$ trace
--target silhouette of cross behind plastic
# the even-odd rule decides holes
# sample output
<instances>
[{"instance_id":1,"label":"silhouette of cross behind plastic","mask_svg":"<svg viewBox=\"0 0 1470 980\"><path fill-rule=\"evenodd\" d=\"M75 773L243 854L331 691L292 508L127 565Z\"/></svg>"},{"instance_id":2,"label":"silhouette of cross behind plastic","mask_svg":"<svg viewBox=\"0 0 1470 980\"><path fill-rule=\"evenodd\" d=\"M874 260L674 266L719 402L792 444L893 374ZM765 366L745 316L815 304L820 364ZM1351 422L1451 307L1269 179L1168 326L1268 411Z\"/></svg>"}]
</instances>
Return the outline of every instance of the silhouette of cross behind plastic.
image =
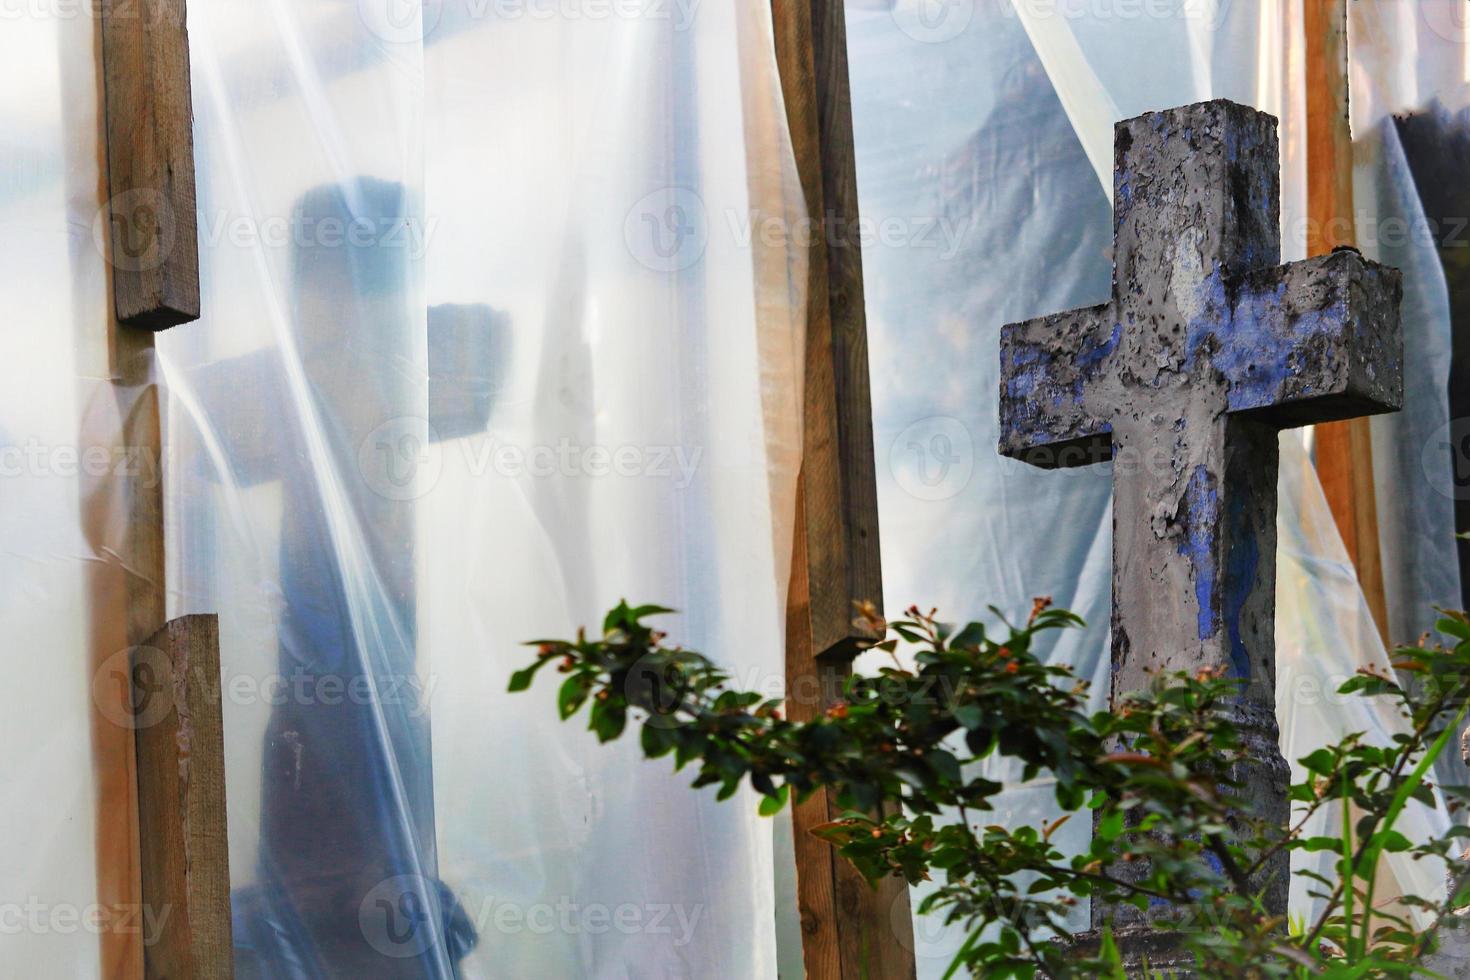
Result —
<instances>
[{"instance_id":1,"label":"silhouette of cross behind plastic","mask_svg":"<svg viewBox=\"0 0 1470 980\"><path fill-rule=\"evenodd\" d=\"M1249 797L1258 815L1286 820L1288 775L1274 713L1274 603L1279 429L1397 410L1402 398L1401 276L1349 250L1282 266L1280 262L1278 144L1274 117L1224 100L1143 115L1116 125L1113 298L1106 304L1005 326L1001 342L1000 452L1041 467L1065 467L1114 460L1112 652L1112 698L1147 686L1147 672L1222 668L1248 683L1237 719L1260 764L1248 774ZM1147 945L1147 916L1131 908L1093 908L1095 927L1110 920L1120 936ZM1287 885L1284 861L1274 869L1268 899L1284 915Z\"/></svg>"}]
</instances>

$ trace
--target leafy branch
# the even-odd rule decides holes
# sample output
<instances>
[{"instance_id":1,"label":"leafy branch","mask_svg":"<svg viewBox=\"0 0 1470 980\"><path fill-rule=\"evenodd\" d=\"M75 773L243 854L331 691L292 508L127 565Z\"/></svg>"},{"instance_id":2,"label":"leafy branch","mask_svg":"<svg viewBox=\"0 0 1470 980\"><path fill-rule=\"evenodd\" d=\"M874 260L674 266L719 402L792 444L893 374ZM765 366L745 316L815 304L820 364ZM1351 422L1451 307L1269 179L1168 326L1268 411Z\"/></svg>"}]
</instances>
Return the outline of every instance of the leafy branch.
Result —
<instances>
[{"instance_id":1,"label":"leafy branch","mask_svg":"<svg viewBox=\"0 0 1470 980\"><path fill-rule=\"evenodd\" d=\"M1427 775L1464 720L1470 699L1470 619L1447 612L1437 628L1455 644L1399 648L1392 667L1359 673L1341 693L1390 700L1411 725L1384 746L1355 734L1302 758L1307 779L1289 790L1297 812L1287 827L1256 813L1247 792L1254 761L1235 719L1242 692L1239 682L1215 671L1162 675L1104 712L1088 712L1088 686L1067 668L1047 665L1035 652L1050 633L1082 624L1076 616L1038 599L1025 624L993 634L982 622L954 628L915 608L889 624L870 606L860 608L858 623L893 663L870 676L853 676L839 701L808 721L789 721L783 702L733 688L729 675L700 653L673 646L647 621L669 610L621 604L607 615L600 637L539 641L535 661L511 678L511 691L526 691L546 669L563 675L556 701L565 720L588 708L589 727L603 743L619 739L634 722L645 754L694 771L693 787L714 787L725 800L749 783L768 817L822 789L834 793L843 816L814 830L874 884L888 875L929 886L918 912L941 917L968 935L952 967L990 978L1122 976L1128 969L1112 936L1074 937L1071 919L1086 900L1171 939L1199 977L1425 976L1420 961L1436 947L1439 926L1470 901L1470 885L1439 902L1407 895L1390 909L1374 898L1379 869L1388 854L1435 860L1463 882L1470 866L1450 851L1457 836L1414 845L1397 828L1410 806L1435 806L1438 797ZM1024 782L1045 774L1053 781L1058 818L1038 827L980 823L1006 788L977 763L992 757L1008 760ZM1280 888L1289 853L1339 853L1335 879L1302 869L1323 909L1311 925L1290 926L1267 896ZM1093 823L1092 843L1078 855L1064 852L1053 840L1059 828L1081 815ZM1344 823L1341 836L1309 836L1308 832L1335 804ZM1444 787L1444 794L1470 800L1470 792Z\"/></svg>"}]
</instances>

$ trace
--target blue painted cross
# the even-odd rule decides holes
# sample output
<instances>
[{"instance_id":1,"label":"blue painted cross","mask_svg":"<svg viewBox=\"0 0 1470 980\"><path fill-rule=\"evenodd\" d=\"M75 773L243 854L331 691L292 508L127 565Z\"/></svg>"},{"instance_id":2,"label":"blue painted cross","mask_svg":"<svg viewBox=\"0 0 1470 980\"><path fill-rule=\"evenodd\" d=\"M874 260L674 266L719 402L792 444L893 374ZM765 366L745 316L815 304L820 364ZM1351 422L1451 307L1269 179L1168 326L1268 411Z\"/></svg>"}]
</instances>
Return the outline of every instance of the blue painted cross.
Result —
<instances>
[{"instance_id":1,"label":"blue painted cross","mask_svg":"<svg viewBox=\"0 0 1470 980\"><path fill-rule=\"evenodd\" d=\"M1038 466L1065 467L1114 460L1113 695L1143 688L1149 671L1225 668L1249 683L1239 719L1267 757L1259 800L1265 812L1286 814L1284 776L1274 716L1274 614L1278 433L1283 428L1396 410L1403 396L1399 274L1349 251L1282 266L1280 261L1278 144L1274 117L1229 102L1217 101L1139 116L1116 126L1114 285L1109 303L1005 326L1001 342L1000 451Z\"/></svg>"}]
</instances>

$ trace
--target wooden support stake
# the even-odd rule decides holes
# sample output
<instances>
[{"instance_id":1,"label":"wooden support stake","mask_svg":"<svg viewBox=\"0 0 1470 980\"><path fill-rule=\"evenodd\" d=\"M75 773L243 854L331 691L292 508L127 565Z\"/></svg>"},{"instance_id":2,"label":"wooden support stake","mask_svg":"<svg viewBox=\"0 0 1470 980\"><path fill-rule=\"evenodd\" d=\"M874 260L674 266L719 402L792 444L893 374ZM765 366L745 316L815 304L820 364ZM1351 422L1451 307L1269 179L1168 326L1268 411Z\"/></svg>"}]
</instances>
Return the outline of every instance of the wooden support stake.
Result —
<instances>
[{"instance_id":1,"label":"wooden support stake","mask_svg":"<svg viewBox=\"0 0 1470 980\"><path fill-rule=\"evenodd\" d=\"M200 317L199 268L189 60L185 0L101 0L109 185L109 216L114 300L118 321L131 326L159 331Z\"/></svg>"},{"instance_id":2,"label":"wooden support stake","mask_svg":"<svg viewBox=\"0 0 1470 980\"><path fill-rule=\"evenodd\" d=\"M1305 0L1308 201L1309 223L1308 253L1312 256L1325 254L1337 247L1354 245L1356 238L1352 180L1353 157L1350 121L1346 0ZM1316 458L1319 477L1376 624L1385 641L1389 643L1387 609L1380 548L1369 419L1361 418L1316 427Z\"/></svg>"},{"instance_id":3,"label":"wooden support stake","mask_svg":"<svg viewBox=\"0 0 1470 980\"><path fill-rule=\"evenodd\" d=\"M882 587L861 249L857 240L858 208L843 6L839 0L776 0L773 5L776 49L793 148L813 233L809 260L803 470L806 498L801 512L808 524L805 560L816 585L809 617L816 656L851 661L861 638L853 626L855 601L881 602Z\"/></svg>"},{"instance_id":4,"label":"wooden support stake","mask_svg":"<svg viewBox=\"0 0 1470 980\"><path fill-rule=\"evenodd\" d=\"M882 589L861 253L856 237L858 206L843 4L838 0L772 0L775 47L795 157L813 233L809 255L803 457L787 633L788 708L793 721L814 719L839 698L861 638L852 624L857 600L881 605ZM812 980L915 977L908 885L892 878L876 891L809 830L840 816L834 797L820 792L794 809L796 858L806 974Z\"/></svg>"},{"instance_id":5,"label":"wooden support stake","mask_svg":"<svg viewBox=\"0 0 1470 980\"><path fill-rule=\"evenodd\" d=\"M133 649L132 666L136 695L134 707L139 794L142 883L145 907L163 928L145 949L145 975L152 980L226 979L233 976L218 621L216 616L194 616L172 621L146 644Z\"/></svg>"},{"instance_id":6,"label":"wooden support stake","mask_svg":"<svg viewBox=\"0 0 1470 980\"><path fill-rule=\"evenodd\" d=\"M191 99L185 0L99 0L95 73L87 81L98 95L98 148L104 176L98 194L108 226L100 236L113 300L104 329L123 444L140 456L139 470L90 489L82 506L89 521L119 499L125 502L126 532L116 558L124 572L125 634L129 659L140 649L172 650L182 643L189 661L199 660L191 651L215 633L187 620L177 637L165 630L165 571L161 436L159 396L152 375L154 331L199 318L200 307ZM145 977L230 977L228 870L210 849L225 839L222 782L217 809L208 805L207 779L201 775L212 735L219 731L216 678L213 722L198 705L184 727L173 721L163 727L194 740L189 746L100 717L94 725L94 749L98 765L99 903L150 909L155 916L169 914L161 942L145 949L137 933L108 933L100 949L104 975L124 980ZM95 668L105 674L119 638L111 583L102 575L94 608ZM151 691L134 689L129 709L141 709ZM178 703L189 707L188 688Z\"/></svg>"}]
</instances>

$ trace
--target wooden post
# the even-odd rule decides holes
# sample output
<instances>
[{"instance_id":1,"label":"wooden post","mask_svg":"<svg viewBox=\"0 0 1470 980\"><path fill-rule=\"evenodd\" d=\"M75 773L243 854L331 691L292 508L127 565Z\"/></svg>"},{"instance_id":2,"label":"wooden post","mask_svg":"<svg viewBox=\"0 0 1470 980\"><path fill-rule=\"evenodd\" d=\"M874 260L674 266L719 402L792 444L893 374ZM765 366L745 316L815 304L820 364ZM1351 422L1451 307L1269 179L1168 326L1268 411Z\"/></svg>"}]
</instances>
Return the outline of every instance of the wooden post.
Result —
<instances>
[{"instance_id":1,"label":"wooden post","mask_svg":"<svg viewBox=\"0 0 1470 980\"><path fill-rule=\"evenodd\" d=\"M233 977L218 621L216 616L195 616L172 621L146 644L132 650L139 796L142 885L145 907L162 928L144 949L147 978L222 978Z\"/></svg>"},{"instance_id":2,"label":"wooden post","mask_svg":"<svg viewBox=\"0 0 1470 980\"><path fill-rule=\"evenodd\" d=\"M1353 158L1350 122L1346 0L1305 0L1308 202L1309 225L1308 254L1313 257L1356 242L1352 179ZM1373 616L1385 643L1389 642L1387 608L1380 548L1369 419L1363 418L1321 425L1316 428L1316 464L1323 488Z\"/></svg>"},{"instance_id":3,"label":"wooden post","mask_svg":"<svg viewBox=\"0 0 1470 980\"><path fill-rule=\"evenodd\" d=\"M196 319L201 315L190 79L185 0L101 0L102 55L105 85L111 255L116 316L123 324L158 331Z\"/></svg>"},{"instance_id":4,"label":"wooden post","mask_svg":"<svg viewBox=\"0 0 1470 980\"><path fill-rule=\"evenodd\" d=\"M154 730L137 730L152 690L138 683L170 660L150 655L143 665L135 661L141 650L170 651L193 663L210 658L200 645L217 644L217 629L192 620L166 630L162 448L159 397L152 375L154 332L199 317L198 255L191 103L185 0L101 0L97 22L98 147L105 166L98 197L109 225L99 241L106 253L113 314L104 324L122 443L136 458L137 467L96 490L97 501L84 501L84 514L123 499L127 524L117 562L125 573L125 653L108 655L118 631L106 596L99 596L93 624L99 679L120 656L131 688L128 725L101 716L94 726L94 748L99 768L98 826L99 902L169 915L159 947L146 949L138 932L109 932L101 949L103 973L111 978L230 977L229 903L222 782L216 795L206 771L215 766L222 779L217 647L213 655L212 709L186 686L178 703L190 712ZM109 702L98 696L102 715L111 715Z\"/></svg>"},{"instance_id":5,"label":"wooden post","mask_svg":"<svg viewBox=\"0 0 1470 980\"><path fill-rule=\"evenodd\" d=\"M858 206L843 4L838 0L772 0L775 47L795 157L813 233L808 272L803 464L798 492L798 513L787 631L787 681L792 720L815 718L839 698L861 638L852 624L857 600L882 604L882 589L861 253L856 234ZM806 976L815 980L915 977L912 930L906 882L892 878L875 891L825 843L809 835L811 828L840 816L834 798L820 792L794 810L796 854Z\"/></svg>"}]
</instances>

